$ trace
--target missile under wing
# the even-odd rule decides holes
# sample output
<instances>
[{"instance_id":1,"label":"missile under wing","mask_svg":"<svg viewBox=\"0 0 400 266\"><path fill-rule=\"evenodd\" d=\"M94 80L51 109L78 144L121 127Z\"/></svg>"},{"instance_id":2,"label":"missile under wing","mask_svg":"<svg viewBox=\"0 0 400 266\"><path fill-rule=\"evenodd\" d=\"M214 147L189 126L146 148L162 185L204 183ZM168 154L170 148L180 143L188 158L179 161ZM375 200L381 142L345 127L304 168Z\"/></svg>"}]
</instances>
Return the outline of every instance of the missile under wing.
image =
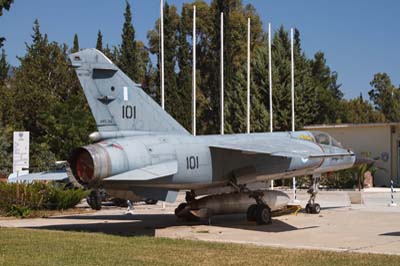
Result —
<instances>
[{"instance_id":1,"label":"missile under wing","mask_svg":"<svg viewBox=\"0 0 400 266\"><path fill-rule=\"evenodd\" d=\"M315 188L321 173L348 168L354 164L355 158L353 153L341 147L339 143L324 132L290 132L192 136L136 84L128 77L103 54L95 49L86 49L69 56L71 64L75 69L96 122L98 131L90 135L95 143L75 149L69 160L74 177L83 185L94 189L91 200L95 208L99 208L96 189L101 188L114 197L135 200L142 198L151 198L157 200L174 201L179 190L188 190L186 201L176 209L176 216L184 218L201 217L222 213L247 211L249 220L257 220L259 224L269 223L272 211L288 201L288 197L276 191L260 190L255 184L269 180L287 178L303 175L313 175ZM310 200L308 207L310 212L319 212L319 205L314 202L315 195ZM232 208L235 204L242 207ZM200 195L209 195L200 199Z\"/></svg>"}]
</instances>

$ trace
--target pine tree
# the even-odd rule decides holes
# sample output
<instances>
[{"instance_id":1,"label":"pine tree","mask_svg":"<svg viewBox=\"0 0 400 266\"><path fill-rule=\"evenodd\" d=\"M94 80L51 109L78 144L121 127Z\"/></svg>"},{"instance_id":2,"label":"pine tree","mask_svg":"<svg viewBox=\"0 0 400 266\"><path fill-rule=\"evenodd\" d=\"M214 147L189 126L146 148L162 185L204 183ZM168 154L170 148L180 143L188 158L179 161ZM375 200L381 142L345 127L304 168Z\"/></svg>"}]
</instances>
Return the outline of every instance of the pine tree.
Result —
<instances>
[{"instance_id":1,"label":"pine tree","mask_svg":"<svg viewBox=\"0 0 400 266\"><path fill-rule=\"evenodd\" d=\"M317 103L318 93L316 89L313 85L313 82L311 74L311 64L302 50L301 46L300 33L298 29L295 29L294 36L294 45L295 79L294 83L295 87L295 108L296 112L295 117L295 129L301 129L306 125L313 124L317 116L319 111L319 107Z\"/></svg>"},{"instance_id":2,"label":"pine tree","mask_svg":"<svg viewBox=\"0 0 400 266\"><path fill-rule=\"evenodd\" d=\"M272 62L273 96L273 110L274 116L273 121L274 131L282 131L291 130L291 99L290 88L291 84L290 73L291 69L290 62L290 42L288 34L282 26L281 26L274 36L272 42Z\"/></svg>"},{"instance_id":3,"label":"pine tree","mask_svg":"<svg viewBox=\"0 0 400 266\"><path fill-rule=\"evenodd\" d=\"M269 103L269 61L267 37L265 34L264 42L262 46L256 48L254 54L251 64L252 74L252 86L251 84L252 92L251 90L252 100L251 104L252 108L251 119L252 131L258 132L262 132L269 131Z\"/></svg>"},{"instance_id":4,"label":"pine tree","mask_svg":"<svg viewBox=\"0 0 400 266\"><path fill-rule=\"evenodd\" d=\"M143 77L139 71L138 62L138 56L137 45L135 39L135 30L132 24L132 18L130 5L128 1L126 1L126 7L124 15L125 21L123 25L122 36L122 42L120 50L120 57L118 58L118 62L119 66L123 72L127 75L134 81L140 83Z\"/></svg>"},{"instance_id":5,"label":"pine tree","mask_svg":"<svg viewBox=\"0 0 400 266\"><path fill-rule=\"evenodd\" d=\"M326 60L323 52L318 52L314 55L314 59L311 62L311 70L313 82L319 96L317 99L317 103L319 110L314 122L319 124L328 123L335 123L340 122L339 118L344 110L340 110L340 102L343 96L342 92L340 90L341 85L337 84L337 72L331 72L330 68L326 64Z\"/></svg>"},{"instance_id":6,"label":"pine tree","mask_svg":"<svg viewBox=\"0 0 400 266\"><path fill-rule=\"evenodd\" d=\"M11 5L14 1L15 0L2 0L0 3L0 16L4 15L3 14L3 9L7 10L8 11L10 9Z\"/></svg>"},{"instance_id":7,"label":"pine tree","mask_svg":"<svg viewBox=\"0 0 400 266\"><path fill-rule=\"evenodd\" d=\"M73 43L73 47L71 51L73 53L78 52L79 50L79 44L78 35L76 34L75 33Z\"/></svg>"},{"instance_id":8,"label":"pine tree","mask_svg":"<svg viewBox=\"0 0 400 266\"><path fill-rule=\"evenodd\" d=\"M6 79L7 79L9 70L10 68L9 64L7 63L5 51L3 48L2 51L0 58L0 85L3 84Z\"/></svg>"},{"instance_id":9,"label":"pine tree","mask_svg":"<svg viewBox=\"0 0 400 266\"><path fill-rule=\"evenodd\" d=\"M177 55L178 37L179 17L177 14L175 6L169 6L168 3L165 3L164 10L164 49L165 83L165 104L167 112L171 114L177 121L181 120L179 116L181 114L179 110L181 107L179 103L180 102L176 79L177 77L175 69L177 65Z\"/></svg>"},{"instance_id":10,"label":"pine tree","mask_svg":"<svg viewBox=\"0 0 400 266\"><path fill-rule=\"evenodd\" d=\"M102 38L103 37L101 32L99 29L97 36L96 49L100 51L103 51L103 47Z\"/></svg>"},{"instance_id":11,"label":"pine tree","mask_svg":"<svg viewBox=\"0 0 400 266\"><path fill-rule=\"evenodd\" d=\"M182 12L181 17L179 23L179 30L177 58L179 71L177 78L177 87L179 95L179 115L178 113L179 121L188 131L191 127L191 103L192 73L191 75L192 67L192 62L190 56L190 46L187 40L189 33L189 25L187 25L188 15L188 10L182 7Z\"/></svg>"},{"instance_id":12,"label":"pine tree","mask_svg":"<svg viewBox=\"0 0 400 266\"><path fill-rule=\"evenodd\" d=\"M8 11L10 9L11 5L14 1L15 0L1 0L0 3L0 15L1 17L3 13L3 9L7 10ZM0 37L0 48L3 47L3 43L6 39L4 37Z\"/></svg>"}]
</instances>

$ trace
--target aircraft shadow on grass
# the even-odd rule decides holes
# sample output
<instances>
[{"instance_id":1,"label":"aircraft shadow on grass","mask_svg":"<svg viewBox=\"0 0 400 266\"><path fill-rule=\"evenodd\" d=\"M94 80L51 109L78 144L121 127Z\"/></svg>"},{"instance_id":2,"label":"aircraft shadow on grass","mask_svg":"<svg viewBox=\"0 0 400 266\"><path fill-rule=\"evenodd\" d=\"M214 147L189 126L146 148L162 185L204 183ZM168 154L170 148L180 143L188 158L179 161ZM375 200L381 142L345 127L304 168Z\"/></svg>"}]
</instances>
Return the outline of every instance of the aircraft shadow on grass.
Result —
<instances>
[{"instance_id":1,"label":"aircraft shadow on grass","mask_svg":"<svg viewBox=\"0 0 400 266\"><path fill-rule=\"evenodd\" d=\"M155 236L157 229L163 229L168 227L183 226L209 225L209 220L199 220L191 222L178 220L175 215L171 214L122 214L120 215L78 215L58 217L48 218L51 219L69 219L78 221L72 224L64 224L50 225L39 227L30 227L33 229L41 229L67 231L89 232L102 233L123 236ZM299 228L291 225L280 220L272 219L272 224L260 226L255 223L246 221L245 215L223 215L212 217L211 222L212 226L246 230L252 231L276 233L290 231L311 229L319 226L312 226ZM99 220L99 222L92 223L93 220ZM89 222L82 222L81 220L91 221Z\"/></svg>"}]
</instances>

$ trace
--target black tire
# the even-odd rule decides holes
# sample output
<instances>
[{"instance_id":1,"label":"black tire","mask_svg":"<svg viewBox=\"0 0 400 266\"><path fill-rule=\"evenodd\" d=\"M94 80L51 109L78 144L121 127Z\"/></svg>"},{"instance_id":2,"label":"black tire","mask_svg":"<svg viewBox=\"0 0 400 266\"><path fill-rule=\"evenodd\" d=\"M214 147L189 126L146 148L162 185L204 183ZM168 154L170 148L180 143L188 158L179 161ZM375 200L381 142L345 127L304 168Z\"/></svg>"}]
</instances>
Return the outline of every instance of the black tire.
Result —
<instances>
[{"instance_id":1,"label":"black tire","mask_svg":"<svg viewBox=\"0 0 400 266\"><path fill-rule=\"evenodd\" d=\"M312 211L312 207L311 204L308 203L305 208L306 213L311 214L313 210Z\"/></svg>"},{"instance_id":2,"label":"black tire","mask_svg":"<svg viewBox=\"0 0 400 266\"><path fill-rule=\"evenodd\" d=\"M113 198L112 201L115 206L120 207L128 207L127 200L119 198Z\"/></svg>"},{"instance_id":3,"label":"black tire","mask_svg":"<svg viewBox=\"0 0 400 266\"><path fill-rule=\"evenodd\" d=\"M176 208L174 212L177 217L180 217L180 215L179 215L183 209L185 209L187 205L187 203L182 203L180 204L179 204L177 208Z\"/></svg>"},{"instance_id":4,"label":"black tire","mask_svg":"<svg viewBox=\"0 0 400 266\"><path fill-rule=\"evenodd\" d=\"M87 202L92 209L95 210L101 210L102 206L102 199L101 199L99 191L95 190L93 190L89 195L87 198Z\"/></svg>"},{"instance_id":5,"label":"black tire","mask_svg":"<svg viewBox=\"0 0 400 266\"><path fill-rule=\"evenodd\" d=\"M312 208L312 213L315 214L319 214L321 210L321 208L319 204L317 203L313 205Z\"/></svg>"},{"instance_id":6,"label":"black tire","mask_svg":"<svg viewBox=\"0 0 400 266\"><path fill-rule=\"evenodd\" d=\"M265 205L259 205L258 204L257 209L256 221L258 225L270 224L271 222L271 211L269 207Z\"/></svg>"},{"instance_id":7,"label":"black tire","mask_svg":"<svg viewBox=\"0 0 400 266\"><path fill-rule=\"evenodd\" d=\"M247 220L250 221L256 221L257 213L257 205L255 204L253 204L249 206L247 212Z\"/></svg>"},{"instance_id":8,"label":"black tire","mask_svg":"<svg viewBox=\"0 0 400 266\"><path fill-rule=\"evenodd\" d=\"M145 199L145 203L148 205L154 205L158 203L158 200L153 199L149 198L147 199Z\"/></svg>"}]
</instances>

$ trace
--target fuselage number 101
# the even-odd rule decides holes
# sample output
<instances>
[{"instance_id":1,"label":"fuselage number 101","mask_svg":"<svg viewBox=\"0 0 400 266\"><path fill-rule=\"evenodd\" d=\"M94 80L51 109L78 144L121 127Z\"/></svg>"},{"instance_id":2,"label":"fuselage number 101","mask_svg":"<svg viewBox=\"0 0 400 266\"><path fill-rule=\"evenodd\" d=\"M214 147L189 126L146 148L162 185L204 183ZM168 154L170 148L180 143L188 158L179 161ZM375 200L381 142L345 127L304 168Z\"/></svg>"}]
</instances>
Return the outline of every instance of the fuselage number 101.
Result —
<instances>
[{"instance_id":1,"label":"fuselage number 101","mask_svg":"<svg viewBox=\"0 0 400 266\"><path fill-rule=\"evenodd\" d=\"M187 169L190 170L188 169L192 170L200 168L199 167L199 160L198 156L188 156L190 157L186 157Z\"/></svg>"}]
</instances>

